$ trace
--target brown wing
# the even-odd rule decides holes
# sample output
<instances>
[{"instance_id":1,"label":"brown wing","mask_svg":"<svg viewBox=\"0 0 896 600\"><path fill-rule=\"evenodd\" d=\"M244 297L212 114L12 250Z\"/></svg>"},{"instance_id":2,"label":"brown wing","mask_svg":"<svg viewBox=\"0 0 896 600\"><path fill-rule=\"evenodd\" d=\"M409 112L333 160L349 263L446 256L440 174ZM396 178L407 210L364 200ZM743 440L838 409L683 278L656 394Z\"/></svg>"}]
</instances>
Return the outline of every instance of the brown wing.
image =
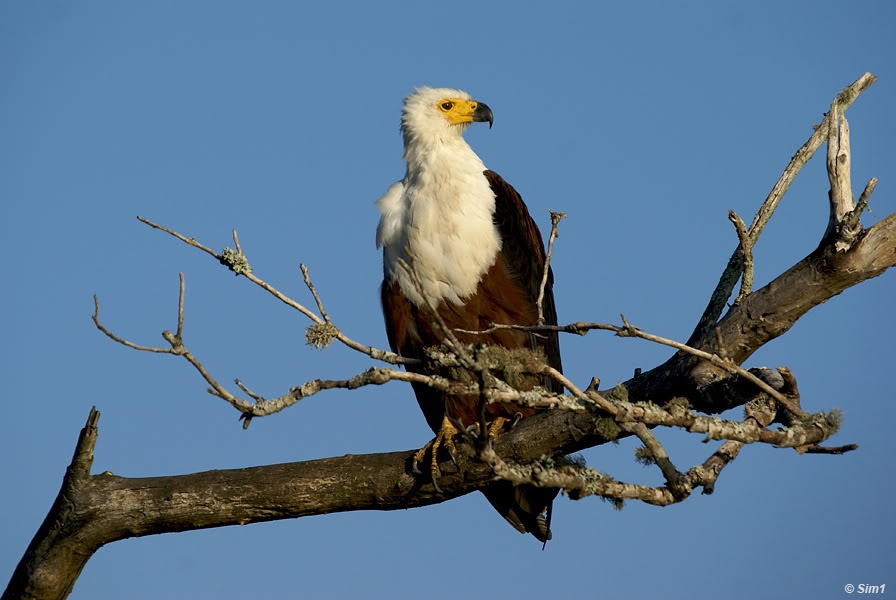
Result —
<instances>
[{"instance_id":1,"label":"brown wing","mask_svg":"<svg viewBox=\"0 0 896 600\"><path fill-rule=\"evenodd\" d=\"M475 293L459 305L442 302L436 309L440 317L463 343L480 343L513 349L520 348L536 349L547 338L537 338L526 332L502 330L483 335L463 333L457 330L485 330L493 323L531 325L537 321L537 310L528 293L506 265L503 254L499 253L494 264L482 277ZM425 348L442 344L443 336L428 307L417 307L404 296L397 282L384 281L381 297L389 342L394 351L407 358L423 358ZM477 422L479 417L478 397L472 396L447 396L424 385L414 385L418 402L431 428L437 432L446 411L449 417L467 425ZM537 412L530 408L501 403L488 405L487 416L491 419L501 416L512 418L517 412L527 417ZM519 382L522 390L544 384L539 378ZM453 374L442 373L449 378Z\"/></svg>"},{"instance_id":2,"label":"brown wing","mask_svg":"<svg viewBox=\"0 0 896 600\"><path fill-rule=\"evenodd\" d=\"M540 231L518 192L495 172L486 169L484 173L495 195L496 204L494 220L502 240L501 255L508 274L515 279L536 315L525 324L534 324L537 319L537 302L546 260L546 254ZM550 529L552 502L560 490L530 486L514 486L506 482L498 482L483 492L495 509L517 530L530 533L543 543L552 538ZM528 334L527 347L543 352L549 365L562 372L558 333L550 332L538 335ZM553 274L549 266L543 301L543 315L546 325L557 325L557 316L553 293ZM541 384L556 393L563 393L563 387L553 379L545 377Z\"/></svg>"},{"instance_id":3,"label":"brown wing","mask_svg":"<svg viewBox=\"0 0 896 600\"><path fill-rule=\"evenodd\" d=\"M544 245L539 229L518 192L495 172L486 169L484 173L497 199L494 220L502 239L502 254L507 268L516 278L537 314L537 299L543 275L546 256ZM549 365L562 372L558 333L552 332L539 336L531 335L530 347L540 349L544 354ZM543 302L543 314L546 325L557 325L557 317L553 291L553 273L549 266ZM547 387L557 393L562 393L563 389L556 381L550 380Z\"/></svg>"},{"instance_id":4,"label":"brown wing","mask_svg":"<svg viewBox=\"0 0 896 600\"><path fill-rule=\"evenodd\" d=\"M502 248L492 266L481 279L475 293L460 305L442 302L436 309L448 327L454 329L485 330L493 323L531 325L537 322L537 299L544 268L546 254L539 230L518 193L494 172L484 171L496 198L494 221L502 239ZM426 347L440 345L442 337L428 308L417 307L404 296L397 282L384 281L380 292L389 341L393 351L410 358L422 358ZM482 491L487 499L506 520L519 531L532 533L540 541L550 540L550 514L552 502L559 490L515 485L500 481ZM417 401L431 429L437 432L445 414L467 426L478 420L478 398L449 396L421 384L413 384ZM535 335L518 331L502 330L485 335L455 334L462 342L482 343L510 348L540 349L551 366L562 371L557 333ZM529 417L535 410L510 404L493 404L488 407L489 418L500 416L513 417L517 412ZM544 297L544 315L546 324L556 324L557 320L552 288L553 276L550 271ZM521 387L530 387L541 384L556 392L563 390L550 378L540 381L531 381Z\"/></svg>"}]
</instances>

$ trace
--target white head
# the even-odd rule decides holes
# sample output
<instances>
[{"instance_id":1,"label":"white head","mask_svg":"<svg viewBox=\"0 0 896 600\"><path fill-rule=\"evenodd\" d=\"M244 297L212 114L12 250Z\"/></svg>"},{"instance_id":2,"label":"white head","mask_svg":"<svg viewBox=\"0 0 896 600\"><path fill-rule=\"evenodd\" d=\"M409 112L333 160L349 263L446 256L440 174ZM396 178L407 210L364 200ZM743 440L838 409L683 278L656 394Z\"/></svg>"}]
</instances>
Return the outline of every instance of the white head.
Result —
<instances>
[{"instance_id":1,"label":"white head","mask_svg":"<svg viewBox=\"0 0 896 600\"><path fill-rule=\"evenodd\" d=\"M413 146L429 146L433 144L459 138L468 124L474 122L488 122L491 128L493 120L492 112L486 104L472 100L467 92L456 89L421 87L405 99L401 120L401 130L406 151Z\"/></svg>"},{"instance_id":2,"label":"white head","mask_svg":"<svg viewBox=\"0 0 896 600\"><path fill-rule=\"evenodd\" d=\"M486 104L472 100L466 92L453 89L422 87L405 99L401 120L408 169L405 178L392 186L378 202L381 218L377 233L377 245L384 247L384 268L387 281L398 281L404 295L419 307L426 301L435 306L444 301L458 304L475 292L481 276L493 265L502 243L494 223L495 196L484 173L486 166L463 139L462 134L466 126L475 121L492 123L492 112ZM420 278L416 282L407 266L413 263Z\"/></svg>"}]
</instances>

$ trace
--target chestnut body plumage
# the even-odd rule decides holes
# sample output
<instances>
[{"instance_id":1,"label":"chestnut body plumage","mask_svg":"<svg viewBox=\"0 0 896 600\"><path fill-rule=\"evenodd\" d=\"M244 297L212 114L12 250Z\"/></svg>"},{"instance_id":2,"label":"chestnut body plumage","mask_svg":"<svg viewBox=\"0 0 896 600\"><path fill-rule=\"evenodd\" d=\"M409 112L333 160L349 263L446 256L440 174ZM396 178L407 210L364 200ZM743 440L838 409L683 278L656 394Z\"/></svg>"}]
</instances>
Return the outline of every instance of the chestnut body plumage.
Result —
<instances>
[{"instance_id":1,"label":"chestnut body plumage","mask_svg":"<svg viewBox=\"0 0 896 600\"><path fill-rule=\"evenodd\" d=\"M537 298L546 260L541 234L518 193L496 173L488 170L463 139L462 131L471 121L492 121L491 109L458 90L421 88L405 100L402 123L408 169L405 178L392 186L378 203L381 213L376 243L384 248L384 281L382 287L382 304L390 346L404 357L423 358L425 348L440 345L445 337L432 314L433 308L452 330L484 330L494 323L534 325L538 316ZM550 539L549 519L551 503L558 490L498 483L483 491L491 503L518 531L531 533L540 540ZM417 400L429 426L438 434L445 417L467 426L479 421L479 396L451 396L420 384L413 384ZM558 335L502 330L483 335L454 332L460 342L496 345L511 349L524 348L541 353L548 365L561 370ZM536 410L507 403L486 406L487 420L531 416ZM546 324L557 324L552 288L553 278L550 272L544 295L543 312ZM516 383L523 390L540 385L555 392L563 391L551 378L531 376Z\"/></svg>"}]
</instances>

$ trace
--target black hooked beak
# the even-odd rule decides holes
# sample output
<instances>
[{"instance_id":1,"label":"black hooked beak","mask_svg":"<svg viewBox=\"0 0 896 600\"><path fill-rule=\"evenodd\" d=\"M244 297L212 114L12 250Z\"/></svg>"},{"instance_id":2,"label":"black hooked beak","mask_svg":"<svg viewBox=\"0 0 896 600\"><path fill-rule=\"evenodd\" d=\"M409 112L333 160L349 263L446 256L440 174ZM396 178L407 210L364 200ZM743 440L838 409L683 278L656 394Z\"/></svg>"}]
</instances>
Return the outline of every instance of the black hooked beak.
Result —
<instances>
[{"instance_id":1,"label":"black hooked beak","mask_svg":"<svg viewBox=\"0 0 896 600\"><path fill-rule=\"evenodd\" d=\"M491 109L484 103L478 102L473 114L473 121L478 122L489 122L489 128L491 128L493 123L493 115Z\"/></svg>"}]
</instances>

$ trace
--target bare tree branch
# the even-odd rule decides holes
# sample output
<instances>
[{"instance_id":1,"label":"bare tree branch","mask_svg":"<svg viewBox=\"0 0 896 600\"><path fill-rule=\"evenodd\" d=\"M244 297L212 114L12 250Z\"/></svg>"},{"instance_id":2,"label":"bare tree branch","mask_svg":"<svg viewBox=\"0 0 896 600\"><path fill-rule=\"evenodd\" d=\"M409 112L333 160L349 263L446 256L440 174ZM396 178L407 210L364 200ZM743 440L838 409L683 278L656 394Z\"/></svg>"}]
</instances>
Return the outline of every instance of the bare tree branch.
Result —
<instances>
[{"instance_id":1,"label":"bare tree branch","mask_svg":"<svg viewBox=\"0 0 896 600\"><path fill-rule=\"evenodd\" d=\"M831 106L828 118L827 157L826 164L830 185L830 217L828 229L832 231L835 224L841 222L846 214L854 209L853 195L851 185L851 154L849 128L848 122L840 110L838 103L835 99Z\"/></svg>"},{"instance_id":2,"label":"bare tree branch","mask_svg":"<svg viewBox=\"0 0 896 600\"><path fill-rule=\"evenodd\" d=\"M741 288L738 296L735 301L735 304L741 301L752 292L754 271L752 249L753 243L750 239L744 223L734 210L729 210L729 219L735 226L740 245L740 251L743 258L743 263L741 279Z\"/></svg>"},{"instance_id":3,"label":"bare tree branch","mask_svg":"<svg viewBox=\"0 0 896 600\"><path fill-rule=\"evenodd\" d=\"M800 408L760 378L721 355L701 350L673 340L645 332L631 325L623 315L621 315L624 324L622 327L609 324L578 322L560 326L545 325L525 326L509 324L491 324L489 328L479 331L459 330L465 333L476 334L482 334L504 329L536 332L545 331L553 331L583 335L592 330L614 331L618 337L635 337L671 347L696 357L701 358L729 372L740 376L753 383L763 391L771 395L784 406L796 414L803 414ZM719 344L718 348L724 353L725 345Z\"/></svg>"},{"instance_id":4,"label":"bare tree branch","mask_svg":"<svg viewBox=\"0 0 896 600\"><path fill-rule=\"evenodd\" d=\"M830 119L829 114L803 146L796 152L755 216L749 228L750 238L753 245L799 171L810 159L828 136ZM742 257L739 246L732 255L709 302L694 331L687 341L687 345L698 346L697 340L704 337L717 321L726 304L742 271ZM843 113L847 110L861 93L877 80L871 73L865 73L839 94L836 100L837 105Z\"/></svg>"},{"instance_id":5,"label":"bare tree branch","mask_svg":"<svg viewBox=\"0 0 896 600\"><path fill-rule=\"evenodd\" d=\"M685 476L677 469L671 461L665 449L658 441L647 426L642 423L623 423L623 429L636 435L644 445L644 449L649 453L651 461L659 467L667 483L667 488L676 499L684 499L690 495L692 487Z\"/></svg>"},{"instance_id":6,"label":"bare tree branch","mask_svg":"<svg viewBox=\"0 0 896 600\"><path fill-rule=\"evenodd\" d=\"M154 228L166 232L191 246L201 249L238 274L242 275L284 303L298 311L318 325L326 325L326 321L299 303L284 294L263 280L254 275L248 266L248 262L242 263L235 267L233 258L228 256L224 252L220 255L198 242L193 238L188 238L175 231L138 216L138 220ZM350 348L368 355L372 358L392 364L416 364L415 360L401 357L394 353L362 344L347 337L340 331L336 329L333 337ZM244 257L241 251L233 254L238 257Z\"/></svg>"},{"instance_id":7,"label":"bare tree branch","mask_svg":"<svg viewBox=\"0 0 896 600\"><path fill-rule=\"evenodd\" d=\"M566 213L550 211L552 225L550 234L545 262L537 300L538 316L536 321L537 325L542 325L545 323L543 306L545 290L550 271L550 263L552 256L553 245L554 241L558 235L558 227L559 221L566 217Z\"/></svg>"},{"instance_id":8,"label":"bare tree branch","mask_svg":"<svg viewBox=\"0 0 896 600\"><path fill-rule=\"evenodd\" d=\"M133 343L117 336L103 326L99 321L98 314L99 310L98 299L94 294L95 312L92 318L97 328L108 337L118 343L137 350L158 353L162 353L177 354L170 348L163 348L144 346Z\"/></svg>"},{"instance_id":9,"label":"bare tree branch","mask_svg":"<svg viewBox=\"0 0 896 600\"><path fill-rule=\"evenodd\" d=\"M315 379L293 387L284 395L269 400L250 392L238 378L235 383L255 401L251 403L235 396L218 383L197 358L188 350L181 337L166 330L162 334L172 347L166 349L137 345L115 335L101 324L98 317L98 303L95 298L96 310L93 319L96 327L116 342L137 350L171 354L184 357L202 376L210 386L209 393L225 400L240 412L246 428L252 418L274 414L323 390L336 389L355 389L370 385L381 385L391 381L399 381L420 383L453 395L481 395L487 403L508 402L539 408L551 408L562 406L575 409L577 405L572 399L546 394L521 392L512 388L500 389L490 388L482 390L478 385L457 383L439 376L385 368L371 368L348 379L340 380L327 380ZM545 367L545 372L569 386L582 403L593 404L595 399L586 396L560 374L549 367ZM181 272L178 317L178 331L182 332L183 324L185 281ZM485 366L474 361L465 350L464 345L458 341L453 347L459 353L462 365L478 364L479 368L487 370Z\"/></svg>"},{"instance_id":10,"label":"bare tree branch","mask_svg":"<svg viewBox=\"0 0 896 600\"><path fill-rule=\"evenodd\" d=\"M306 284L313 296L318 307L320 313L326 323L331 323L330 319L326 312L318 295L310 279L308 268L304 264L300 264L300 268L303 274L304 280Z\"/></svg>"}]
</instances>

